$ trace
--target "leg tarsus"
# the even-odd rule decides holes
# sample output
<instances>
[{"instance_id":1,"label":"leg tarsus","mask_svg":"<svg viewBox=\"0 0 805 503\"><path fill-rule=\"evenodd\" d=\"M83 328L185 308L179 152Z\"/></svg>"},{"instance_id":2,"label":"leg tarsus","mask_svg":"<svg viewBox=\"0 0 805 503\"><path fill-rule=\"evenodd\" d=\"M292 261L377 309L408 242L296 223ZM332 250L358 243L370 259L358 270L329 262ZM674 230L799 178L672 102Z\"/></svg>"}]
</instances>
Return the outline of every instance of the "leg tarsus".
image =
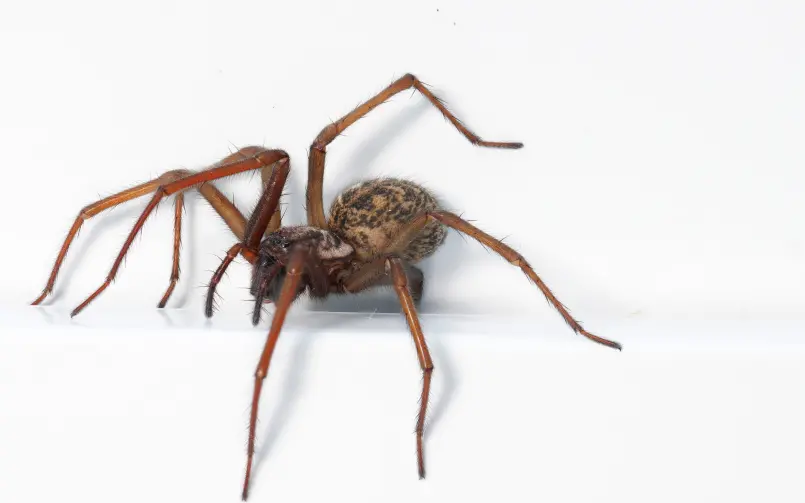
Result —
<instances>
[{"instance_id":1,"label":"leg tarsus","mask_svg":"<svg viewBox=\"0 0 805 503\"><path fill-rule=\"evenodd\" d=\"M165 307L169 299L173 292L177 282L178 282L178 276L171 276L169 285L166 291L157 306L157 308L161 309Z\"/></svg>"},{"instance_id":2,"label":"leg tarsus","mask_svg":"<svg viewBox=\"0 0 805 503\"><path fill-rule=\"evenodd\" d=\"M208 291L205 303L205 315L207 318L211 318L213 314L215 290L230 264L240 252L243 248L243 243L237 243L228 250L226 255L215 272L208 287Z\"/></svg>"},{"instance_id":3,"label":"leg tarsus","mask_svg":"<svg viewBox=\"0 0 805 503\"><path fill-rule=\"evenodd\" d=\"M175 199L174 241L173 246L173 255L172 270L169 285L157 307L164 308L168 301L178 281L180 269L179 264L181 241L181 230L183 206L184 202L184 197L183 193L178 193Z\"/></svg>"},{"instance_id":4,"label":"leg tarsus","mask_svg":"<svg viewBox=\"0 0 805 503\"><path fill-rule=\"evenodd\" d=\"M431 380L431 378L434 368L432 362L429 367L423 369L423 389L421 399L421 408L419 413L416 431L417 439L417 458L419 479L424 479L426 474L424 464L424 443L423 438L424 428L424 424Z\"/></svg>"}]
</instances>

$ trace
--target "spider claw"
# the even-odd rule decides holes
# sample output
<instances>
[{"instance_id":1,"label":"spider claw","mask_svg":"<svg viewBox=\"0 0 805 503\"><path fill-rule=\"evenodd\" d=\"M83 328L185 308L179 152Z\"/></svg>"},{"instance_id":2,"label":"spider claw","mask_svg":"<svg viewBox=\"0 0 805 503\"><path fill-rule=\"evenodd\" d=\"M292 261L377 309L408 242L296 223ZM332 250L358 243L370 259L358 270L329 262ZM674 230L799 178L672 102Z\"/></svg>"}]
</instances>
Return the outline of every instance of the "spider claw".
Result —
<instances>
[{"instance_id":1,"label":"spider claw","mask_svg":"<svg viewBox=\"0 0 805 503\"><path fill-rule=\"evenodd\" d=\"M579 332L587 338L602 345L615 349L622 352L622 345L617 342L608 340L590 333L583 329Z\"/></svg>"},{"instance_id":2,"label":"spider claw","mask_svg":"<svg viewBox=\"0 0 805 503\"><path fill-rule=\"evenodd\" d=\"M36 306L40 304L49 294L49 292L45 291L44 290L40 296L31 303L32 306Z\"/></svg>"}]
</instances>

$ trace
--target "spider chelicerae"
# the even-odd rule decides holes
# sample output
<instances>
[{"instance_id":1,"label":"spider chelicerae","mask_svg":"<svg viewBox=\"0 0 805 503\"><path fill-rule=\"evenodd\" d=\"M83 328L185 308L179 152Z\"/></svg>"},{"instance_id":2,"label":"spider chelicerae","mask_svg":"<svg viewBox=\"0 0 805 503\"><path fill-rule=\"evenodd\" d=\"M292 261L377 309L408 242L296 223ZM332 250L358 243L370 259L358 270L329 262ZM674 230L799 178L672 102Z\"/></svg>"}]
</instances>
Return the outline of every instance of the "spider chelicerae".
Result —
<instances>
[{"instance_id":1,"label":"spider chelicerae","mask_svg":"<svg viewBox=\"0 0 805 503\"><path fill-rule=\"evenodd\" d=\"M169 285L157 307L165 306L179 278L179 254L184 191L195 188L206 199L238 239L226 254L209 283L204 314L212 316L215 289L230 264L239 254L252 265L251 293L254 297L253 323L257 325L264 302L276 304L267 340L257 366L250 416L246 470L242 498L247 499L254 453L256 425L261 388L288 309L297 297L306 292L313 298L324 298L332 294L355 294L380 285L393 285L412 335L424 378L416 430L417 465L420 478L425 476L422 434L434 366L414 306L422 296L423 274L414 264L434 253L444 240L448 227L468 235L494 251L521 270L536 285L574 331L598 343L620 350L620 344L588 333L569 313L519 253L451 212L441 209L435 197L424 187L409 181L391 178L370 179L344 190L331 205L329 219L325 215L322 194L326 147L351 125L400 91L412 88L420 92L475 146L519 150L521 143L484 141L472 132L416 77L408 73L340 119L324 128L310 146L306 199L307 225L282 226L279 202L291 166L286 151L253 146L241 149L202 171L172 170L157 178L88 205L80 211L59 252L45 288L33 304L38 305L52 292L55 280L67 252L84 221L118 204L153 193L152 197L131 230L103 284L70 313L74 317L106 289L113 280L129 248L148 217L164 198L175 194L175 212L173 265ZM264 190L248 219L210 182L254 169L260 171Z\"/></svg>"}]
</instances>

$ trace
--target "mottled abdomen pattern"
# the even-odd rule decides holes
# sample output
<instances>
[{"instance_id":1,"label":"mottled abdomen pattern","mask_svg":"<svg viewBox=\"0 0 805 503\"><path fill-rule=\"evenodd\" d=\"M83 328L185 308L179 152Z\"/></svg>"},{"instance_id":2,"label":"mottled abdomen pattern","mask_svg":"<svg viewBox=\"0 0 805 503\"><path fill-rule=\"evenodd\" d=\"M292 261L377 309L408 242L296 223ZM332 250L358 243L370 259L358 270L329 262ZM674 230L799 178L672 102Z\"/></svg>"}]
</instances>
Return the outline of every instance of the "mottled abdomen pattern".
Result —
<instances>
[{"instance_id":1,"label":"mottled abdomen pattern","mask_svg":"<svg viewBox=\"0 0 805 503\"><path fill-rule=\"evenodd\" d=\"M337 197L331 207L328 225L331 231L339 235L354 247L358 257L364 261L387 251L388 244L399 234L402 227L416 216L427 211L439 210L439 205L435 197L424 188L410 181L392 178L382 178L361 182L347 189ZM430 221L403 252L400 257L413 263L433 254L446 237L446 229L440 222Z\"/></svg>"}]
</instances>

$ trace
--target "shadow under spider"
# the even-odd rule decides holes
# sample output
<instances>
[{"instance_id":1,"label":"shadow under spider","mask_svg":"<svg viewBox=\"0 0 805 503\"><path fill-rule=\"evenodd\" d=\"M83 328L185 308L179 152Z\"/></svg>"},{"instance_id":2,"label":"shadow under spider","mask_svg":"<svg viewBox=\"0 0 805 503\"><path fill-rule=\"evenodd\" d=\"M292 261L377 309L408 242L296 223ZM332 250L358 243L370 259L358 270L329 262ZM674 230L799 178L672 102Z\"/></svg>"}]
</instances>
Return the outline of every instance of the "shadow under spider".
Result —
<instances>
[{"instance_id":1,"label":"shadow under spider","mask_svg":"<svg viewBox=\"0 0 805 503\"><path fill-rule=\"evenodd\" d=\"M300 395L299 391L307 371L306 366L312 342L320 337L319 328L330 328L355 321L348 318L339 323L333 324L330 317L320 317L320 326L310 327L298 337L290 355L290 361L286 377L280 388L280 393L275 409L271 411L265 426L263 439L255 453L253 471L255 478L260 471L266 458L280 436L285 426L290 419ZM435 338L428 343L435 360L435 367L441 370L439 374L443 383L440 394L435 401L431 400L432 405L426 417L425 439L429 438L433 430L440 421L455 395L457 383L453 366L441 341ZM413 350L411 355L412 365L416 366L416 354ZM415 437L412 429L411 442L413 451ZM405 327L405 322L401 315L401 325ZM374 332L366 332L370 336L375 336Z\"/></svg>"},{"instance_id":2,"label":"shadow under spider","mask_svg":"<svg viewBox=\"0 0 805 503\"><path fill-rule=\"evenodd\" d=\"M254 480L262 467L265 459L282 432L299 398L299 389L306 373L306 364L312 340L319 337L320 332L316 330L318 326L309 331L305 331L298 337L291 353L286 378L280 389L280 395L275 408L271 413L266 423L263 439L255 455L254 465L252 470ZM331 323L326 326L333 326ZM325 321L323 317L320 321Z\"/></svg>"}]
</instances>

